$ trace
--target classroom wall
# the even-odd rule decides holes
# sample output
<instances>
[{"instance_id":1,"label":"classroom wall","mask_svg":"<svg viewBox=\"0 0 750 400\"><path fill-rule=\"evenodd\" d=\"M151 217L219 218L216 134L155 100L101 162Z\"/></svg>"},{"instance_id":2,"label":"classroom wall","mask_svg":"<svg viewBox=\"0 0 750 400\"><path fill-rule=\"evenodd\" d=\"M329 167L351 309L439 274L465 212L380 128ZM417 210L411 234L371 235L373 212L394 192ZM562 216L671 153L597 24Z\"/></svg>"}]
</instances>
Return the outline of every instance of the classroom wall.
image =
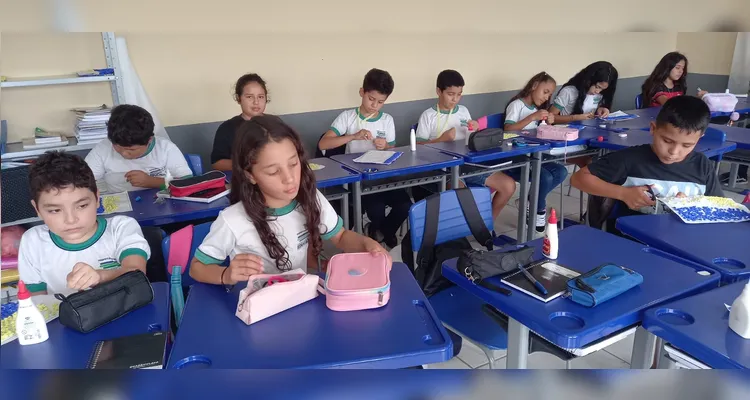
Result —
<instances>
[{"instance_id":1,"label":"classroom wall","mask_svg":"<svg viewBox=\"0 0 750 400\"><path fill-rule=\"evenodd\" d=\"M535 73L545 70L562 83L588 63L599 60L611 61L621 73L614 108L630 109L643 81L663 54L684 46L691 60L691 85L695 82L706 90L724 90L732 56L725 51L731 35L660 33L575 33L554 35L555 43L578 43L572 56L569 47L552 45L549 34L459 33L438 42L434 34L376 34L376 46L370 33L333 34L324 32L304 34L125 33L132 61L171 138L184 151L208 156L216 127L222 121L238 113L239 109L232 99L232 85L239 75L252 71L260 73L268 82L272 101L266 111L280 115L299 131L310 150L340 111L359 104L358 90L364 73L371 67L386 68L394 77L396 88L384 110L395 117L400 143L405 143L405 134L423 110L433 105L435 77L440 70L450 68L460 70L467 82L463 102L475 116L503 111L508 99ZM101 35L95 33L53 34L4 33L1 37L0 75L25 76L61 74L104 65ZM30 135L35 126L72 131L73 115L68 110L73 106L112 103L108 83L5 89L0 100L0 118L9 120L9 140L17 140Z\"/></svg>"}]
</instances>

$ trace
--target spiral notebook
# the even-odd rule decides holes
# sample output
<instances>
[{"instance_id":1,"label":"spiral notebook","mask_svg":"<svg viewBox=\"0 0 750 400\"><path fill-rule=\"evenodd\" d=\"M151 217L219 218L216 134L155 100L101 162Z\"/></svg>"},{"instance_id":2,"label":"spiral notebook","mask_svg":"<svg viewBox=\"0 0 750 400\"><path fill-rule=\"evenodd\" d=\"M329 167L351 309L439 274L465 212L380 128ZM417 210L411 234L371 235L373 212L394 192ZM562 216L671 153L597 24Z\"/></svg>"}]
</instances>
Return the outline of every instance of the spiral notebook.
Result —
<instances>
[{"instance_id":1,"label":"spiral notebook","mask_svg":"<svg viewBox=\"0 0 750 400\"><path fill-rule=\"evenodd\" d=\"M524 268L548 291L548 295L543 295L538 291L530 280L519 270L506 277L502 278L501 282L528 295L533 297L546 303L564 294L567 290L567 283L569 279L574 278L580 275L579 273L550 260L542 260L532 263Z\"/></svg>"},{"instance_id":2,"label":"spiral notebook","mask_svg":"<svg viewBox=\"0 0 750 400\"><path fill-rule=\"evenodd\" d=\"M159 331L96 342L87 366L88 369L162 369L164 362L167 336L166 332Z\"/></svg>"}]
</instances>

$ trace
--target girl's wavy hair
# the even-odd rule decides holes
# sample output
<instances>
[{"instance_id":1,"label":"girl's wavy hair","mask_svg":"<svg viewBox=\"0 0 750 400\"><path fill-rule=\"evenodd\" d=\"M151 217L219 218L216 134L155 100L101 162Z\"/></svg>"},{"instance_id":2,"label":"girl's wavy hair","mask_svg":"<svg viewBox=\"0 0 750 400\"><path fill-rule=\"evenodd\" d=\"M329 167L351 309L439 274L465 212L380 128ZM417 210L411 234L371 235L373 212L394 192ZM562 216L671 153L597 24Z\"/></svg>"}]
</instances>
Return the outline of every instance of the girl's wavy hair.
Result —
<instances>
[{"instance_id":1,"label":"girl's wavy hair","mask_svg":"<svg viewBox=\"0 0 750 400\"><path fill-rule=\"evenodd\" d=\"M618 77L618 72L611 63L604 61L598 61L587 66L579 72L561 87L574 86L578 92L578 96L574 105L572 114L583 114L582 107L590 87L595 85L599 82L607 82L609 87L601 92L602 100L599 106L604 107L611 108L616 88Z\"/></svg>"},{"instance_id":2,"label":"girl's wavy hair","mask_svg":"<svg viewBox=\"0 0 750 400\"><path fill-rule=\"evenodd\" d=\"M313 251L313 256L318 257L322 248L322 241L319 227L320 221L320 205L318 200L315 177L308 164L304 149L298 134L278 117L271 115L263 115L244 122L239 126L233 146L232 163L232 190L230 196L231 204L241 202L246 213L256 229L269 255L276 263L277 268L285 272L292 268L288 253L269 226L269 222L277 218L268 214L264 195L258 185L252 183L246 175L252 171L252 166L257 162L258 156L268 143L273 142L277 143L287 140L292 142L299 156L300 174L299 190L296 199L306 219L305 225L309 233L308 239Z\"/></svg>"},{"instance_id":3,"label":"girl's wavy hair","mask_svg":"<svg viewBox=\"0 0 750 400\"><path fill-rule=\"evenodd\" d=\"M545 72L544 71L535 75L531 78L520 92L511 98L505 106L506 111L509 104L518 99L522 99L528 96L532 93L535 84L539 84L550 81L554 84L556 83L555 79ZM551 95L550 98L543 104L538 107L538 109L548 109L550 105L551 101Z\"/></svg>"},{"instance_id":4,"label":"girl's wavy hair","mask_svg":"<svg viewBox=\"0 0 750 400\"><path fill-rule=\"evenodd\" d=\"M684 61L685 65L681 78L675 82L674 87L675 91L679 91L686 92L687 88L686 79L688 72L688 60L684 55L678 52L670 52L663 57L656 66L649 77L645 80L642 86L642 103L647 107L651 104L653 96L656 94L660 86L666 79L669 75L671 71L680 61Z\"/></svg>"}]
</instances>

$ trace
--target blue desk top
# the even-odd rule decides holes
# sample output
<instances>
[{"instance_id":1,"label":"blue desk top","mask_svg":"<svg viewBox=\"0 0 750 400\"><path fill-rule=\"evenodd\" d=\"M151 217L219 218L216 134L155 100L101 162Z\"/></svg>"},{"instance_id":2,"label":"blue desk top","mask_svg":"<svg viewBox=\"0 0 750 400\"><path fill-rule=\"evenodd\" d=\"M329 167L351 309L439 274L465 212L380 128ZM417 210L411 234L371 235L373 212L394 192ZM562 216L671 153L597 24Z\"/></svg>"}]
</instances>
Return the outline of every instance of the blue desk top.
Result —
<instances>
[{"instance_id":1,"label":"blue desk top","mask_svg":"<svg viewBox=\"0 0 750 400\"><path fill-rule=\"evenodd\" d=\"M405 264L394 262L391 274L391 296L388 304L380 309L345 312L337 312L327 309L324 295L249 326L234 316L238 300L238 288L228 295L221 286L194 284L190 292L168 364L171 369L180 365L182 360L194 356L201 356L210 360L212 368L276 369L281 368L401 368L445 361L452 357L452 342Z\"/></svg>"},{"instance_id":2,"label":"blue desk top","mask_svg":"<svg viewBox=\"0 0 750 400\"><path fill-rule=\"evenodd\" d=\"M719 274L691 262L632 241L581 225L565 228L559 233L560 247L558 263L583 273L609 262L615 263L632 269L644 276L644 281L640 286L594 308L588 308L561 297L545 303L512 288L513 295L507 296L476 286L456 271L456 259L445 261L442 270L444 276L553 343L564 348L581 348L608 335L639 323L645 310L666 301L706 290L718 286ZM543 259L541 252L542 239L538 239L528 243L535 248L534 260ZM498 276L487 280L491 283L502 285ZM710 271L710 276L699 275L697 271Z\"/></svg>"},{"instance_id":3,"label":"blue desk top","mask_svg":"<svg viewBox=\"0 0 750 400\"><path fill-rule=\"evenodd\" d=\"M650 246L696 262L721 272L723 282L730 282L750 276L750 252L747 247L750 236L750 222L714 224L685 224L675 215L643 215L624 217L617 219L616 227L625 234Z\"/></svg>"},{"instance_id":4,"label":"blue desk top","mask_svg":"<svg viewBox=\"0 0 750 400\"><path fill-rule=\"evenodd\" d=\"M605 139L601 142L596 139L591 139L588 144L592 147L603 148L613 150L619 150L628 147L639 145L652 143L652 136L650 132L638 130L629 130L626 137L620 137L617 132L609 132L601 136ZM727 141L722 142L717 140L704 138L697 143L694 151L703 153L709 158L721 155L737 148L737 144L733 142Z\"/></svg>"},{"instance_id":5,"label":"blue desk top","mask_svg":"<svg viewBox=\"0 0 750 400\"><path fill-rule=\"evenodd\" d=\"M724 125L710 124L711 127L718 129L725 132L727 141L735 142L738 149L750 149L750 128L743 128L734 126L732 127Z\"/></svg>"},{"instance_id":6,"label":"blue desk top","mask_svg":"<svg viewBox=\"0 0 750 400\"><path fill-rule=\"evenodd\" d=\"M629 114L633 114L638 115L638 118L627 120L613 121L601 120L596 118L582 121L577 121L570 124L572 125L581 125L598 128L610 131L634 130L647 129L649 126L651 121L655 120L661 107L651 107L649 108L623 111Z\"/></svg>"},{"instance_id":7,"label":"blue desk top","mask_svg":"<svg viewBox=\"0 0 750 400\"><path fill-rule=\"evenodd\" d=\"M352 161L364 153L353 153L333 156L332 159L354 170L362 173L363 180L372 180L436 170L461 165L464 161L462 158L443 153L435 149L419 145L416 152L412 152L409 146L397 147L389 150L404 152L401 156L390 165L368 164L363 164ZM376 170L373 172L365 172L365 170L371 168Z\"/></svg>"},{"instance_id":8,"label":"blue desk top","mask_svg":"<svg viewBox=\"0 0 750 400\"><path fill-rule=\"evenodd\" d=\"M453 141L451 142L445 142L426 144L425 146L432 148L451 155L463 158L465 162L477 163L482 162L499 160L519 156L531 154L541 151L547 150L551 147L547 144L541 144L530 146L521 147L515 146L506 146L494 148L476 152L472 152L464 142L460 141Z\"/></svg>"},{"instance_id":9,"label":"blue desk top","mask_svg":"<svg viewBox=\"0 0 750 400\"><path fill-rule=\"evenodd\" d=\"M17 369L85 369L94 346L97 341L144 333L152 331L170 331L170 300L168 284L164 282L152 283L154 294L154 299L151 304L138 309L87 334L83 334L68 328L60 324L59 319L54 320L47 324L49 336L47 341L34 345L22 346L16 341L3 345L0 351L0 366L4 369L8 368Z\"/></svg>"},{"instance_id":10,"label":"blue desk top","mask_svg":"<svg viewBox=\"0 0 750 400\"><path fill-rule=\"evenodd\" d=\"M323 166L324 168L313 171L316 179L316 186L320 189L332 186L337 186L362 180L359 172L352 170L341 164L327 157L310 159L309 162Z\"/></svg>"},{"instance_id":11,"label":"blue desk top","mask_svg":"<svg viewBox=\"0 0 750 400\"><path fill-rule=\"evenodd\" d=\"M731 305L743 290L746 282L738 282L693 296L661 305L647 311L644 317L643 326L655 335L667 341L702 362L716 369L750 369L750 340L742 338L728 327L729 311L725 309L724 303Z\"/></svg>"},{"instance_id":12,"label":"blue desk top","mask_svg":"<svg viewBox=\"0 0 750 400\"><path fill-rule=\"evenodd\" d=\"M216 217L219 212L230 205L228 195L210 203L203 203L170 199L166 199L162 204L154 204L156 194L159 189L149 189L129 192L129 196L133 211L129 212L105 215L105 217L112 215L125 215L135 218L141 226L159 226L172 223L183 222L206 218ZM136 201L136 197L140 197L141 201Z\"/></svg>"}]
</instances>

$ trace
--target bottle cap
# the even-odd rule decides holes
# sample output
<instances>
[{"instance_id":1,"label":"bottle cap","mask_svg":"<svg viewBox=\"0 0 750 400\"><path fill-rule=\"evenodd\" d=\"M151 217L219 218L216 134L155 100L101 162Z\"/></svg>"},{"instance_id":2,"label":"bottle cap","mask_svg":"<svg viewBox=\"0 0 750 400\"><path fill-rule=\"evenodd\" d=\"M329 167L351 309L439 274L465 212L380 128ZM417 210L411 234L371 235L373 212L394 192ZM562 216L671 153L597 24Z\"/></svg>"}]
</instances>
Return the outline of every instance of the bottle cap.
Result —
<instances>
[{"instance_id":1,"label":"bottle cap","mask_svg":"<svg viewBox=\"0 0 750 400\"><path fill-rule=\"evenodd\" d=\"M17 288L18 290L17 295L17 299L20 300L25 300L30 298L30 293L27 288L24 282L19 280L18 283Z\"/></svg>"},{"instance_id":2,"label":"bottle cap","mask_svg":"<svg viewBox=\"0 0 750 400\"><path fill-rule=\"evenodd\" d=\"M551 224L557 224L557 218L555 209L551 209L550 212L550 216L548 222Z\"/></svg>"}]
</instances>

